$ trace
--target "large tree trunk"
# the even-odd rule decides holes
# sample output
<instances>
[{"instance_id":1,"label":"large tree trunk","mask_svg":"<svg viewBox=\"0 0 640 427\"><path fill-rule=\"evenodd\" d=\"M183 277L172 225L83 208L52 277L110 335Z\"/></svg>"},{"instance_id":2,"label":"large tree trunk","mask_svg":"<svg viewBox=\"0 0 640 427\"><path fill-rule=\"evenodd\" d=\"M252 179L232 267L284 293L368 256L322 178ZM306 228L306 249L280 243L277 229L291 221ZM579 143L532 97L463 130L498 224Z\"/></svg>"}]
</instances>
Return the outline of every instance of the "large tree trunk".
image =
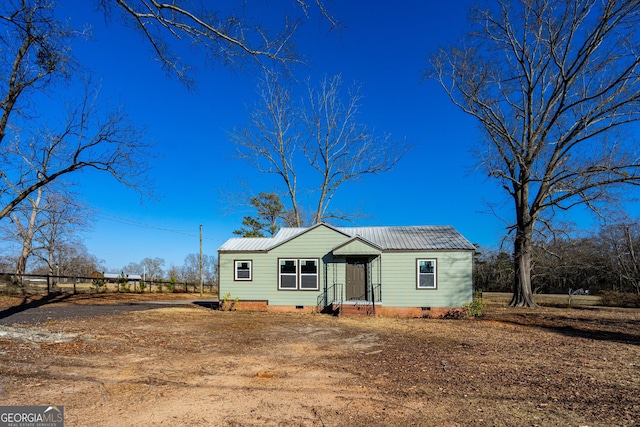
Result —
<instances>
[{"instance_id":1,"label":"large tree trunk","mask_svg":"<svg viewBox=\"0 0 640 427\"><path fill-rule=\"evenodd\" d=\"M513 307L532 307L536 305L533 299L533 295L531 286L532 238L532 230L526 227L522 230L519 230L515 241L514 250L514 264L515 269L513 295L512 299L509 305Z\"/></svg>"}]
</instances>

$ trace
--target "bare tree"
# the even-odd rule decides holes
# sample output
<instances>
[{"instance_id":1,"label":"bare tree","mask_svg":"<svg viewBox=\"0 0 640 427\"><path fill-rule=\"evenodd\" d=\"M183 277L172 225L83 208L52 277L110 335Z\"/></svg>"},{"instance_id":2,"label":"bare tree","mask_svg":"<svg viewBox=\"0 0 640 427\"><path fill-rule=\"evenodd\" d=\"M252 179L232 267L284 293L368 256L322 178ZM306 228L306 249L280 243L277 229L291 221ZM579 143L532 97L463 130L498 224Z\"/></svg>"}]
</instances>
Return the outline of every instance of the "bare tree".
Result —
<instances>
[{"instance_id":1,"label":"bare tree","mask_svg":"<svg viewBox=\"0 0 640 427\"><path fill-rule=\"evenodd\" d=\"M259 173L274 174L282 179L287 197L290 202L294 226L302 226L301 208L298 204L298 172L295 167L294 161L300 144L300 116L291 97L291 91L273 76L267 75L261 87L260 94L261 106L254 109L251 116L249 125L231 134L232 140L237 144L239 156L250 161Z\"/></svg>"},{"instance_id":2,"label":"bare tree","mask_svg":"<svg viewBox=\"0 0 640 427\"><path fill-rule=\"evenodd\" d=\"M183 82L190 83L188 72L190 65L183 63L184 56L179 54L180 50L194 46L204 50L208 57L222 63L226 66L241 65L249 60L254 61L265 70L276 64L285 65L301 61L300 57L295 51L292 41L301 23L315 13L326 21L333 28L339 26L338 20L330 14L323 1L315 0L311 3L303 0L297 0L287 7L285 1L267 5L271 9L276 8L282 15L282 26L278 29L260 24L265 20L259 19L264 10L259 3L249 5L247 1L227 2L217 5L219 10L213 10L207 2L195 2L180 1L162 2L154 0L101 0L100 5L109 16L115 8L122 12L122 17L141 33L150 44L157 58L167 71L179 77Z\"/></svg>"},{"instance_id":3,"label":"bare tree","mask_svg":"<svg viewBox=\"0 0 640 427\"><path fill-rule=\"evenodd\" d=\"M217 259L215 256L204 254L203 257L203 268L204 284L213 287L217 287L219 283L218 276L218 270L217 266L218 264Z\"/></svg>"},{"instance_id":4,"label":"bare tree","mask_svg":"<svg viewBox=\"0 0 640 427\"><path fill-rule=\"evenodd\" d=\"M354 182L366 175L383 173L391 170L408 151L408 147L401 141L392 140L389 135L378 136L358 119L359 109L362 96L360 87L355 87L347 91L346 97L342 92L343 86L341 75L337 75L330 79L324 77L317 90L309 86L308 107L303 110L303 120L307 128L308 136L302 150L309 163L320 175L317 202L313 222L318 223L327 218L349 219L334 211L329 211L329 205L340 186L347 182Z\"/></svg>"},{"instance_id":5,"label":"bare tree","mask_svg":"<svg viewBox=\"0 0 640 427\"><path fill-rule=\"evenodd\" d=\"M72 30L69 26L54 17L54 5L46 0L8 0L0 3L0 144L2 144L9 128L11 115L29 116L26 99L35 92L47 90L55 81L68 79L75 70L75 61L69 50L69 44L82 32Z\"/></svg>"},{"instance_id":6,"label":"bare tree","mask_svg":"<svg viewBox=\"0 0 640 427\"><path fill-rule=\"evenodd\" d=\"M73 236L87 227L90 216L89 212L80 202L76 200L71 192L52 187L46 190L42 187L27 196L21 205L10 214L10 221L4 221L3 232L8 240L18 242L19 247L15 265L15 271L18 275L26 273L29 259L35 255L36 259L47 264L49 267L48 274L54 273L53 265L59 263L55 258L61 245L73 240Z\"/></svg>"},{"instance_id":7,"label":"bare tree","mask_svg":"<svg viewBox=\"0 0 640 427\"><path fill-rule=\"evenodd\" d=\"M462 43L434 54L425 75L439 82L455 105L479 120L487 143L479 153L481 165L491 177L497 180L513 201L513 220L515 279L512 306L534 306L531 288L531 268L534 231L540 227L551 227L552 213L582 204L595 210L612 200L624 184L640 184L640 165L634 141L619 137L622 127L640 119L640 46L637 30L640 20L640 1L602 0L553 1L549 0L500 0L495 8L473 9L471 16L473 29Z\"/></svg>"},{"instance_id":8,"label":"bare tree","mask_svg":"<svg viewBox=\"0 0 640 427\"><path fill-rule=\"evenodd\" d=\"M0 156L2 163L0 173L3 183L0 187L0 219L4 218L32 193L77 171L91 169L109 173L123 184L139 189L143 189L146 169L146 145L141 141L142 133L129 120L121 107L108 110L98 103L98 91L88 80L79 99L71 100L67 105L66 117L61 125L54 128L45 124L43 119L35 114L36 103L32 95L45 92L53 87L54 83L70 76L74 61L68 51L73 32L56 19L53 7L46 1L13 0L0 5L0 51L3 56L0 66L0 105L2 116L0 120Z\"/></svg>"},{"instance_id":9,"label":"bare tree","mask_svg":"<svg viewBox=\"0 0 640 427\"><path fill-rule=\"evenodd\" d=\"M193 285L200 282L200 254L189 254L184 258L184 263L180 269L180 275L175 277L189 284ZM203 274L204 282L209 285L214 284L217 277L216 258L207 254L203 254Z\"/></svg>"},{"instance_id":10,"label":"bare tree","mask_svg":"<svg viewBox=\"0 0 640 427\"><path fill-rule=\"evenodd\" d=\"M175 279L177 281L183 281L182 272L180 267L173 265L171 265L167 271L166 273L167 277L166 278L167 280L171 280Z\"/></svg>"},{"instance_id":11,"label":"bare tree","mask_svg":"<svg viewBox=\"0 0 640 427\"><path fill-rule=\"evenodd\" d=\"M331 218L347 219L348 216L329 210L330 203L339 188L345 183L356 181L365 175L381 173L391 170L409 149L403 141L396 141L386 136L377 136L359 121L359 103L362 96L358 87L343 94L341 76L322 80L318 90L308 86L307 102L295 103L292 98L292 90L269 76L265 81L261 95L262 105L254 110L250 124L245 128L232 134L232 138L237 145L239 156L249 160L259 172L275 174L282 179L291 208L291 223L295 226L302 226L303 218L298 186L298 175L317 172L314 186L304 190L305 194L313 193L316 199L311 222L316 223Z\"/></svg>"},{"instance_id":12,"label":"bare tree","mask_svg":"<svg viewBox=\"0 0 640 427\"><path fill-rule=\"evenodd\" d=\"M84 244L77 240L71 239L67 239L57 245L54 257L55 261L54 265L56 274L58 273L62 276L71 277L88 277L94 272L104 272L104 261L99 259L94 255L90 254ZM33 268L33 272L37 274L52 274L52 265L47 262L43 257L40 257L40 261L36 261L36 265Z\"/></svg>"},{"instance_id":13,"label":"bare tree","mask_svg":"<svg viewBox=\"0 0 640 427\"><path fill-rule=\"evenodd\" d=\"M637 294L640 294L640 224L637 222L628 221L609 225L602 228L597 239L602 245L606 246L611 272L617 279L617 284L618 289L624 289L628 286L634 290Z\"/></svg>"},{"instance_id":14,"label":"bare tree","mask_svg":"<svg viewBox=\"0 0 640 427\"><path fill-rule=\"evenodd\" d=\"M10 147L6 148L3 153L6 161L2 175L4 182L0 207L0 219L6 216L28 196L37 190L80 170L94 170L108 173L121 183L140 191L146 188L146 173L148 166L146 159L149 155L140 130L131 123L121 107L104 112L98 102L98 91L88 85L83 95L76 104L68 104L67 116L62 126L56 129L46 128L32 129L32 134L27 138L17 137Z\"/></svg>"},{"instance_id":15,"label":"bare tree","mask_svg":"<svg viewBox=\"0 0 640 427\"><path fill-rule=\"evenodd\" d=\"M62 263L60 256L64 248L78 243L78 233L87 229L90 225L91 211L84 205L70 192L60 190L54 193L49 191L46 196L46 206L37 213L39 226L34 237L34 254L49 267L49 274L54 273L54 265L57 265L56 272L58 272L60 266L70 268Z\"/></svg>"},{"instance_id":16,"label":"bare tree","mask_svg":"<svg viewBox=\"0 0 640 427\"><path fill-rule=\"evenodd\" d=\"M125 275L134 274L142 276L143 272L143 268L141 264L142 263L130 262L126 265L119 271Z\"/></svg>"},{"instance_id":17,"label":"bare tree","mask_svg":"<svg viewBox=\"0 0 640 427\"><path fill-rule=\"evenodd\" d=\"M184 258L184 263L181 269L181 277L185 282L193 285L200 282L200 258L198 254L189 254Z\"/></svg>"},{"instance_id":18,"label":"bare tree","mask_svg":"<svg viewBox=\"0 0 640 427\"><path fill-rule=\"evenodd\" d=\"M44 226L43 222L38 223L39 218L44 210L48 208L48 204L44 199L43 195L44 189L40 188L32 195L27 198L28 203L28 207L20 211L13 212L11 219L12 230L15 230L15 239L20 242L21 247L16 261L15 270L16 274L19 275L26 273L27 261L34 251L40 249L38 246L34 247L34 238L40 227Z\"/></svg>"},{"instance_id":19,"label":"bare tree","mask_svg":"<svg viewBox=\"0 0 640 427\"><path fill-rule=\"evenodd\" d=\"M163 267L165 263L164 259L158 257L152 258L147 257L142 260L140 264L144 273L146 280L154 281L159 280L163 280L164 274Z\"/></svg>"}]
</instances>

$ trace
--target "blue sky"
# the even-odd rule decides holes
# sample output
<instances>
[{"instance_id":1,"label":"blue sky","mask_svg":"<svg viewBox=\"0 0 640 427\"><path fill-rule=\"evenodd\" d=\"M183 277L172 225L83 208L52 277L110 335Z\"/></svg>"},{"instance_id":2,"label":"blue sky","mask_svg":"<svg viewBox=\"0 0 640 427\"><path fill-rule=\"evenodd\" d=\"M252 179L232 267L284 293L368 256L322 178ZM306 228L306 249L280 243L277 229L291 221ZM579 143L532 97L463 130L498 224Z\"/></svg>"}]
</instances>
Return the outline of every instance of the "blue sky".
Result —
<instances>
[{"instance_id":1,"label":"blue sky","mask_svg":"<svg viewBox=\"0 0 640 427\"><path fill-rule=\"evenodd\" d=\"M254 75L217 66L212 70L202 66L195 74L199 90L191 93L159 68L146 44L129 29L114 22L108 24L84 2L75 2L67 13L73 23L89 23L93 28L93 40L76 47L76 56L102 80L102 92L109 100L124 103L131 117L147 129L148 138L155 143L158 158L151 161L158 198L140 201L139 195L107 177L89 173L81 177L81 194L97 212L93 229L85 234L85 245L112 271L147 257L163 257L167 266L182 264L186 254L199 252L198 225L203 224L204 253L215 255L218 247L239 227L245 211L231 211L219 191L241 190L240 180L253 184L255 192L276 190L274 182L255 173L244 161L234 157L235 149L228 136L229 131L248 122L248 107L257 101ZM312 65L296 69L297 78L317 81L321 76L341 73L345 83L360 82L364 96L360 120L377 129L407 140L414 148L391 172L344 186L331 204L336 208L367 213L356 225L453 225L472 242L495 247L505 232L504 223L487 211L485 201L500 202L505 197L484 174L474 173L475 161L470 152L479 139L476 123L455 108L435 82L422 82L421 71L429 54L438 46L454 42L465 30L467 2L402 1L391 3L351 0L334 4L332 9L347 27L332 34L311 18L296 44ZM195 53L185 52L198 65L202 65Z\"/></svg>"}]
</instances>

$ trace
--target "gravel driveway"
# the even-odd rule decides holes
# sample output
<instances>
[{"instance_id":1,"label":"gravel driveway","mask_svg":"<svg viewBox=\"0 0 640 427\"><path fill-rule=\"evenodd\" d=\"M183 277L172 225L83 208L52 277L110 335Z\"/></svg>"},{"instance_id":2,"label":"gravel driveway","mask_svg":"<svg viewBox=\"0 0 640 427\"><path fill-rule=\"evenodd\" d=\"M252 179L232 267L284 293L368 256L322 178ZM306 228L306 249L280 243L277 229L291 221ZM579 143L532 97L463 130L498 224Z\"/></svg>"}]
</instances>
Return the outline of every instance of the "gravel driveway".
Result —
<instances>
[{"instance_id":1,"label":"gravel driveway","mask_svg":"<svg viewBox=\"0 0 640 427\"><path fill-rule=\"evenodd\" d=\"M27 324L31 324L44 323L50 320L55 320L101 316L118 315L126 312L146 310L157 308L161 306L165 307L196 304L215 309L216 301L171 300L171 301L144 301L132 303L104 304L60 305L47 305L47 304L36 306L17 306L6 309L0 311L0 325Z\"/></svg>"}]
</instances>

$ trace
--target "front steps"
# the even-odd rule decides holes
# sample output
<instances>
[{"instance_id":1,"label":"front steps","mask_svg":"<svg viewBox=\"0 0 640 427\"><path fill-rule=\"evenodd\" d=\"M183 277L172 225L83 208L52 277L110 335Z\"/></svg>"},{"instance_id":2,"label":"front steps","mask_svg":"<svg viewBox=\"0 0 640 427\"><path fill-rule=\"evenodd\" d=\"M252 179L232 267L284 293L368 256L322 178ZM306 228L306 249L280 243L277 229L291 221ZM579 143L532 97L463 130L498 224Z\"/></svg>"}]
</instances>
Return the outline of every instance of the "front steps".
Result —
<instances>
[{"instance_id":1,"label":"front steps","mask_svg":"<svg viewBox=\"0 0 640 427\"><path fill-rule=\"evenodd\" d=\"M354 303L346 302L341 305L338 316L350 317L374 316L375 312L374 305L369 302L356 302ZM376 309L380 307L380 304L376 304Z\"/></svg>"}]
</instances>

